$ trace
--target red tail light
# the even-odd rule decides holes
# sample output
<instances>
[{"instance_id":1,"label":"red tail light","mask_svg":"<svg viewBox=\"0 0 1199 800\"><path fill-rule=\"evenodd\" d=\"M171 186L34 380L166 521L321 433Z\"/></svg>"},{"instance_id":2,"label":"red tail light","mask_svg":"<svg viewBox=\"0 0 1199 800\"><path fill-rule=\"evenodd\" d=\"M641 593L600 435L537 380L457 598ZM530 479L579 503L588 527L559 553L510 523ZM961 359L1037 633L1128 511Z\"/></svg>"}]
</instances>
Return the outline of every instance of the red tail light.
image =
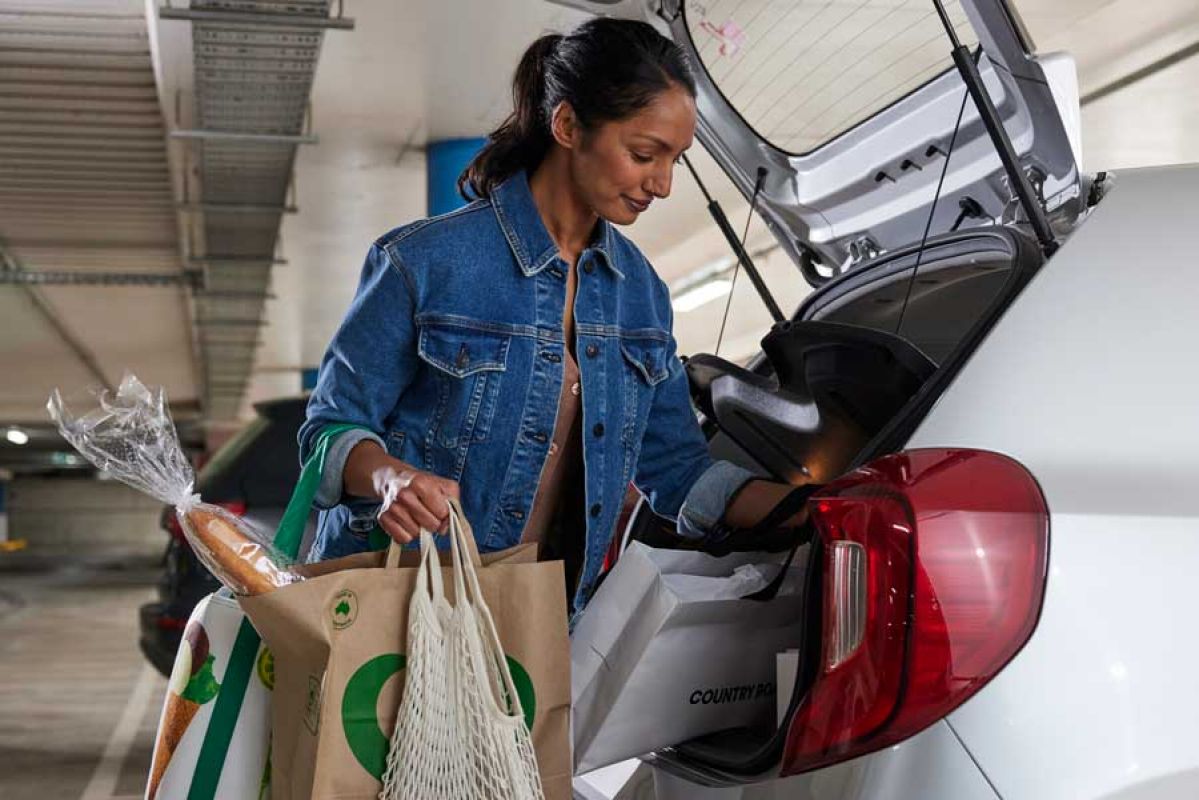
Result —
<instances>
[{"instance_id":1,"label":"red tail light","mask_svg":"<svg viewBox=\"0 0 1199 800\"><path fill-rule=\"evenodd\" d=\"M173 508L168 507L163 510L161 521L161 526L173 537L182 543L186 543L186 538L177 516ZM228 501L215 504L238 516L244 515L247 509L246 503L242 501Z\"/></svg>"},{"instance_id":2,"label":"red tail light","mask_svg":"<svg viewBox=\"0 0 1199 800\"><path fill-rule=\"evenodd\" d=\"M188 620L185 618L170 617L165 615L158 618L155 623L158 628L164 630L174 630L183 631L186 627Z\"/></svg>"},{"instance_id":3,"label":"red tail light","mask_svg":"<svg viewBox=\"0 0 1199 800\"><path fill-rule=\"evenodd\" d=\"M1034 478L1019 463L996 453L960 450L916 450L882 458L832 483L813 500L811 516L823 547L823 611L820 664L813 684L791 721L783 761L783 775L792 774L866 754L910 737L958 707L997 674L1025 644L1036 626L1043 596L1048 552L1048 511Z\"/></svg>"}]
</instances>

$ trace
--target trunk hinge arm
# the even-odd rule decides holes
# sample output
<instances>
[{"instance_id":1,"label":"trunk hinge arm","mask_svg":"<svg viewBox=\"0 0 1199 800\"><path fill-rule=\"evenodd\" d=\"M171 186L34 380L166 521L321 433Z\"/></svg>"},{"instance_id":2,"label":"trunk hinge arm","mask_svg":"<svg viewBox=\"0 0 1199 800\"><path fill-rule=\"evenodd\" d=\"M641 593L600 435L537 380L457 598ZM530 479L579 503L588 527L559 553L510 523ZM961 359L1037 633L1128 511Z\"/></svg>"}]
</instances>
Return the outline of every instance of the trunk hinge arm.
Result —
<instances>
[{"instance_id":1,"label":"trunk hinge arm","mask_svg":"<svg viewBox=\"0 0 1199 800\"><path fill-rule=\"evenodd\" d=\"M945 10L942 0L932 0L953 47L952 58L973 100L982 121L996 149L1015 195L1024 209L1034 232L1046 255L1052 254L1058 246L1044 209L1037 200L1036 195L1029 179L1021 167L1018 157L986 88L970 51L961 43Z\"/></svg>"}]
</instances>

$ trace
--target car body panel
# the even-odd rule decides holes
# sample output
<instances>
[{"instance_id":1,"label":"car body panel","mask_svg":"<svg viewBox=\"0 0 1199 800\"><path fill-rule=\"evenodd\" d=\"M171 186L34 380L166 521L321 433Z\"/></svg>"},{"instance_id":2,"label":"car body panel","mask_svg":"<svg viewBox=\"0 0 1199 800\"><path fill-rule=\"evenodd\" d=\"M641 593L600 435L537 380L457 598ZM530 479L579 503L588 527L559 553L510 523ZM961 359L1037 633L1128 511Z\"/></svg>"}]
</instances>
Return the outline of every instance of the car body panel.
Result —
<instances>
[{"instance_id":1,"label":"car body panel","mask_svg":"<svg viewBox=\"0 0 1199 800\"><path fill-rule=\"evenodd\" d=\"M661 758L658 798L923 798L1199 798L1199 740L1192 732L1199 705L1191 674L1199 644L1190 634L1196 603L1190 586L1199 546L1199 380L1194 265L1199 236L1191 208L1199 190L1199 166L1179 166L1120 172L1098 206L1081 211L1090 183L1079 175L1078 86L1068 55L1028 56L1033 47L1002 0L961 0L985 52L979 69L1021 161L1044 174L1044 200L1063 245L1040 269L957 372L906 442L901 435L888 446L915 448L961 447L997 451L1018 460L1038 480L1050 510L1049 574L1039 625L1021 651L989 684L947 718L893 748L794 777L742 787L700 788L708 779ZM877 173L951 134L964 92L957 73L947 73L807 155L788 155L761 140L701 74L699 137L748 199L758 166L770 169L758 205L785 250L799 261L811 250L833 268L853 268L852 246L865 234L886 251L920 240L941 168L910 170L897 181L876 180ZM969 102L930 231L947 231L967 194L999 223L1019 219L995 152ZM687 38L679 0L556 0L588 11L649 20L679 40ZM959 786L944 776L966 774Z\"/></svg>"},{"instance_id":2,"label":"car body panel","mask_svg":"<svg viewBox=\"0 0 1199 800\"><path fill-rule=\"evenodd\" d=\"M1035 278L964 367L910 440L910 447L957 446L999 451L1021 462L1038 480L1050 509L1050 569L1041 619L1031 641L987 687L948 718L1003 797L1199 796L1199 741L1192 730L1199 706L1191 672L1199 657L1199 640L1190 635L1198 603L1191 588L1199 546L1199 371L1194 351L1199 329L1192 288L1199 232L1190 209L1199 189L1199 166L1120 172L1109 194Z\"/></svg>"},{"instance_id":3,"label":"car body panel","mask_svg":"<svg viewBox=\"0 0 1199 800\"><path fill-rule=\"evenodd\" d=\"M917 428L906 447L968 447L1004 453L1022 463L1038 480L1050 509L1050 558L1045 600L1036 630L1022 651L977 695L936 725L893 748L790 778L741 788L703 789L714 798L786 797L849 800L901 797L948 800L969 796L960 786L914 785L911 777L954 770L953 748L933 747L910 776L896 756L941 734L951 735L994 797L1133 799L1199 797L1199 742L1191 729L1199 713L1199 692L1192 691L1191 666L1199 657L1199 641L1189 635L1195 606L1190 577L1199 561L1199 493L1191 487L1199 470L1199 373L1193 351L1199 335L1191 272L1199 243L1199 227L1189 223L1189 199L1199 194L1199 165L1120 172L1107 195L1009 307ZM699 797L697 785L674 776L661 785L679 787L671 797Z\"/></svg>"}]
</instances>

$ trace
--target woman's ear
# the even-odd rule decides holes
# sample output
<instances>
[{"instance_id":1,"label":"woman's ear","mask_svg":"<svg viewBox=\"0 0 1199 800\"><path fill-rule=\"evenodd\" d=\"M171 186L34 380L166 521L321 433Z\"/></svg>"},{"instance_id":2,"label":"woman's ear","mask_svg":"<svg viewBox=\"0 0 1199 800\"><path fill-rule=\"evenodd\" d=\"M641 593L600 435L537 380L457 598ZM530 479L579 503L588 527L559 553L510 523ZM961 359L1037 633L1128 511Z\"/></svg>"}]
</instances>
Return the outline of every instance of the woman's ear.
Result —
<instances>
[{"instance_id":1,"label":"woman's ear","mask_svg":"<svg viewBox=\"0 0 1199 800\"><path fill-rule=\"evenodd\" d=\"M581 143L582 131L578 118L572 106L567 101L563 100L554 109L551 120L551 132L554 139L558 144L567 149L574 149Z\"/></svg>"}]
</instances>

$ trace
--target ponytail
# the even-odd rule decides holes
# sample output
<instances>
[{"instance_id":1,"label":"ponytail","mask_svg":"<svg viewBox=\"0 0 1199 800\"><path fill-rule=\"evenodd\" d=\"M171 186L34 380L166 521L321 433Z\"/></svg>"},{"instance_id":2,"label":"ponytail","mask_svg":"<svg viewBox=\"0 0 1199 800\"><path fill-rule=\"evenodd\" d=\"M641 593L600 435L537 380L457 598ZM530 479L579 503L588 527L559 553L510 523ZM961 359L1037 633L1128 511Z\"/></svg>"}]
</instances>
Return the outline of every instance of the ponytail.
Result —
<instances>
[{"instance_id":1,"label":"ponytail","mask_svg":"<svg viewBox=\"0 0 1199 800\"><path fill-rule=\"evenodd\" d=\"M488 198L499 184L522 169L531 174L541 164L554 142L550 124L553 111L562 101L569 102L584 131L602 122L623 119L645 108L658 94L676 85L695 97L695 81L684 51L646 22L598 17L586 21L568 35L550 34L538 38L523 54L513 80L513 111L489 137L488 141L458 178L458 191L464 199Z\"/></svg>"},{"instance_id":2,"label":"ponytail","mask_svg":"<svg viewBox=\"0 0 1199 800\"><path fill-rule=\"evenodd\" d=\"M535 170L548 151L552 140L549 121L553 108L546 108L547 66L563 36L559 34L548 34L537 39L524 53L517 68L513 82L513 111L490 136L487 143L458 178L458 191L465 199L489 197L493 189L507 177L522 169Z\"/></svg>"}]
</instances>

